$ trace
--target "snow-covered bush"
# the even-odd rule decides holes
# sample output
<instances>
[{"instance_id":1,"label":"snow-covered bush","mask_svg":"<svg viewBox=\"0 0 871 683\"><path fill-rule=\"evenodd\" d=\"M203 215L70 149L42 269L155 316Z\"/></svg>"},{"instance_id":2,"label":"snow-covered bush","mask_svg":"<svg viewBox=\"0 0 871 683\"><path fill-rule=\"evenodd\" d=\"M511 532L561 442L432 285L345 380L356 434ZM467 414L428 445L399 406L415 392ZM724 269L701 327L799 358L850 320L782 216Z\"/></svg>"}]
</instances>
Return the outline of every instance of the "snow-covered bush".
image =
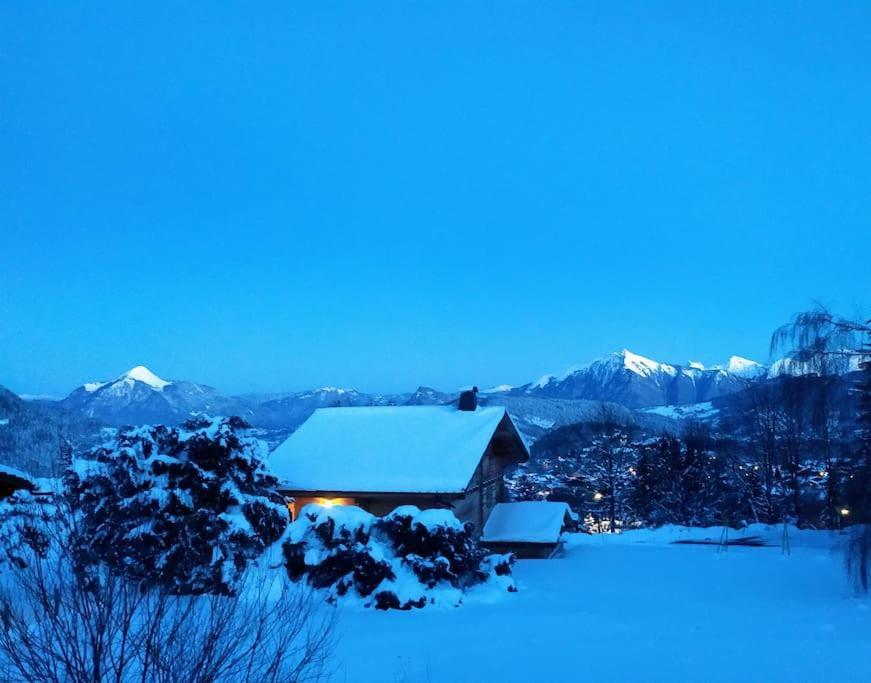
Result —
<instances>
[{"instance_id":1,"label":"snow-covered bush","mask_svg":"<svg viewBox=\"0 0 871 683\"><path fill-rule=\"evenodd\" d=\"M98 571L83 573L63 544L77 526L75 516L61 499L47 529L51 540L49 552L25 548L23 562L5 566L0 587L0 681L6 683L32 681L60 683L130 683L134 681L154 683L312 683L328 679L334 619L311 592L290 584L279 572L256 566L241 579L236 596L211 594L177 595L170 587L148 586L105 564Z\"/></svg>"},{"instance_id":2,"label":"snow-covered bush","mask_svg":"<svg viewBox=\"0 0 871 683\"><path fill-rule=\"evenodd\" d=\"M41 557L45 557L50 544L50 540L47 527L54 513L54 506L47 502L39 500L26 490L19 490L0 502L0 565L7 563L17 567L23 567L26 563L27 557L34 553Z\"/></svg>"},{"instance_id":3,"label":"snow-covered bush","mask_svg":"<svg viewBox=\"0 0 871 683\"><path fill-rule=\"evenodd\" d=\"M89 461L75 461L66 479L71 502L79 517L78 561L86 568L102 561L148 584L161 584L181 593L233 593L233 584L251 561L282 536L289 521L289 512L275 489L277 480L264 469L266 446L254 437L248 425L242 419L196 417L177 428L147 426L119 431L114 440L92 451Z\"/></svg>"},{"instance_id":4,"label":"snow-covered bush","mask_svg":"<svg viewBox=\"0 0 871 683\"><path fill-rule=\"evenodd\" d=\"M430 604L460 604L464 591L473 586L486 583L504 591L516 591L511 575L512 555L489 555L473 541L470 525L464 525L448 510L420 510L413 506L402 506L381 519L353 506L327 507L307 504L301 511L298 519L290 525L283 548L288 575L295 581L305 580L314 587L327 590L327 600L334 601L340 598L357 599L365 606L373 606L379 609L409 609Z\"/></svg>"}]
</instances>

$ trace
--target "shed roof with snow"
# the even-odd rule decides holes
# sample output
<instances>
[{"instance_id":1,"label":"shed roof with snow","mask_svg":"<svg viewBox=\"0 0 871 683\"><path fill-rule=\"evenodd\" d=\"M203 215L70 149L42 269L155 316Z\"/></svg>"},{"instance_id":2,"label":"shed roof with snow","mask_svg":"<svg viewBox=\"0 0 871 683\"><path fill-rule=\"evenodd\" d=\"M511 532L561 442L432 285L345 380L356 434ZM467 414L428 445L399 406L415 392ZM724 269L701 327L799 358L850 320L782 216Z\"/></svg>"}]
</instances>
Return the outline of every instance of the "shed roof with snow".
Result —
<instances>
[{"instance_id":1,"label":"shed roof with snow","mask_svg":"<svg viewBox=\"0 0 871 683\"><path fill-rule=\"evenodd\" d=\"M566 502L532 501L501 503L496 505L485 525L482 541L486 543L534 543L553 544L557 543L564 528L577 521L577 517Z\"/></svg>"},{"instance_id":2,"label":"shed roof with snow","mask_svg":"<svg viewBox=\"0 0 871 683\"><path fill-rule=\"evenodd\" d=\"M21 489L33 490L37 487L34 478L29 474L17 468L0 463L0 499L4 498L10 495L15 491Z\"/></svg>"},{"instance_id":3,"label":"shed roof with snow","mask_svg":"<svg viewBox=\"0 0 871 683\"><path fill-rule=\"evenodd\" d=\"M377 407L343 407L319 409L270 456L270 468L287 490L304 491L422 493L462 493L469 484L478 465L491 443L499 442L502 448L515 453L519 461L528 459L528 451L504 406L480 407L473 411L458 410L452 406L381 406Z\"/></svg>"}]
</instances>

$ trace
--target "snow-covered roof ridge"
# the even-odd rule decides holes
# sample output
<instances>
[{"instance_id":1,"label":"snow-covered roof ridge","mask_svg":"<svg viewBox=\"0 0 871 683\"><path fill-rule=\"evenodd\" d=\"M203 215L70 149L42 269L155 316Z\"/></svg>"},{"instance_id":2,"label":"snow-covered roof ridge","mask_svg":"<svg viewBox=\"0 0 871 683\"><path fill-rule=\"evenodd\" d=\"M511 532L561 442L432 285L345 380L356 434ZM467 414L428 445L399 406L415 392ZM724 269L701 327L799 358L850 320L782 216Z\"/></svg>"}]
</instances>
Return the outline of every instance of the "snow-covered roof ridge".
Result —
<instances>
[{"instance_id":1,"label":"snow-covered roof ridge","mask_svg":"<svg viewBox=\"0 0 871 683\"><path fill-rule=\"evenodd\" d=\"M25 481L33 485L35 481L33 475L18 468L0 463L0 474L17 478Z\"/></svg>"},{"instance_id":2,"label":"snow-covered roof ridge","mask_svg":"<svg viewBox=\"0 0 871 683\"><path fill-rule=\"evenodd\" d=\"M378 406L374 407L342 407L317 409L304 424L270 455L270 467L288 490L341 492L442 493L460 493L464 491L494 434L504 419L511 419L503 406L480 407L474 411L459 411L453 406ZM519 448L526 448L518 436Z\"/></svg>"}]
</instances>

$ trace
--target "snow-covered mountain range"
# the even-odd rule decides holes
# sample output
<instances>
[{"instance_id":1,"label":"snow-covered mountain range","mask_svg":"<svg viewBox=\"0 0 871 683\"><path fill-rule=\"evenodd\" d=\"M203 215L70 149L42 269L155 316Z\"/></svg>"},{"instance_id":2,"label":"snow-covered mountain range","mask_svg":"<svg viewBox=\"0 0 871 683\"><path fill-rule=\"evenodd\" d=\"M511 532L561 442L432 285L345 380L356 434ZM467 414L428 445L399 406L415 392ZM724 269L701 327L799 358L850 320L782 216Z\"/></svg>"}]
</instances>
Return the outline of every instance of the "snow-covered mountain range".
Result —
<instances>
[{"instance_id":1,"label":"snow-covered mountain range","mask_svg":"<svg viewBox=\"0 0 871 683\"><path fill-rule=\"evenodd\" d=\"M112 380L85 383L60 402L63 407L83 413L87 417L98 419L110 425L154 423L175 423L185 418L192 412L207 412L218 415L235 414L245 417L250 415L250 408L239 400L224 396L211 386L184 381L164 380L143 366L137 366Z\"/></svg>"},{"instance_id":2,"label":"snow-covered mountain range","mask_svg":"<svg viewBox=\"0 0 871 683\"><path fill-rule=\"evenodd\" d=\"M632 408L699 403L746 388L747 383L767 376L767 367L752 361L735 355L722 365L707 367L693 360L681 366L658 362L625 349L585 365L573 367L559 375L545 375L535 382L512 390L513 394L546 398L579 399L615 402Z\"/></svg>"},{"instance_id":3,"label":"snow-covered mountain range","mask_svg":"<svg viewBox=\"0 0 871 683\"><path fill-rule=\"evenodd\" d=\"M141 364L110 380L87 382L59 401L33 397L28 402L0 387L0 462L36 473L46 473L68 447L84 448L98 436L100 427L157 423L176 425L195 413L242 417L263 430L264 437L273 447L306 420L316 408L340 406L447 404L457 400L459 390L448 392L422 386L408 393L372 394L348 388L328 386L317 389L283 393L228 396L205 384L163 378ZM707 367L697 362L674 364L653 360L625 349L558 374L549 374L522 386L499 385L480 391L480 402L507 406L524 434L531 442L560 427L596 420L604 403L619 420L656 434L677 429L683 419L712 420L741 408L742 390L762 381L780 381L781 375L803 375L811 370L806 364L787 359L773 363L770 367L735 355L723 364ZM842 373L857 370L859 357L846 355Z\"/></svg>"},{"instance_id":4,"label":"snow-covered mountain range","mask_svg":"<svg viewBox=\"0 0 871 683\"><path fill-rule=\"evenodd\" d=\"M744 389L751 383L781 374L802 374L802 365L787 360L776 362L770 369L757 362L736 356L722 364L708 367L696 362L673 364L656 361L625 349L581 366L575 366L560 374L549 374L522 386L498 385L480 392L483 401L515 401L514 410L525 413L517 417L538 428L551 421L559 423L574 415L589 412L589 402L607 402L633 410L665 406L687 406L707 402ZM92 381L78 387L56 405L67 411L111 425L154 423L176 424L197 411L217 415L238 415L267 430L293 431L317 408L335 406L404 405L444 404L456 400L458 391L446 392L422 386L413 392L393 394L371 394L348 388L332 387L276 394L225 395L211 386L187 381L162 378L141 364L108 381ZM565 401L586 402L571 407ZM563 403L545 406L547 401Z\"/></svg>"}]
</instances>

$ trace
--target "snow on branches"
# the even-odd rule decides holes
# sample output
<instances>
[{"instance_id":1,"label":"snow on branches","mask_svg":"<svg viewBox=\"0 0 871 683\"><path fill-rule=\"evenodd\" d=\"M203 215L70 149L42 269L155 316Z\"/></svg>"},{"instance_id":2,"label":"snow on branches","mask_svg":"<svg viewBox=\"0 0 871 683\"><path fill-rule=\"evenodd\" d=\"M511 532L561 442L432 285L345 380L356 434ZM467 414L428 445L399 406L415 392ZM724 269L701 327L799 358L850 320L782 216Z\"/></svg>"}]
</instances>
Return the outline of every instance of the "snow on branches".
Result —
<instances>
[{"instance_id":1,"label":"snow on branches","mask_svg":"<svg viewBox=\"0 0 871 683\"><path fill-rule=\"evenodd\" d=\"M414 506L402 506L380 519L354 506L325 507L307 504L301 511L298 519L290 525L283 548L288 575L295 581L306 580L313 587L326 590L328 600L334 602L341 598L358 600L365 606L380 609L404 609L421 608L428 604L459 605L466 590L474 586L486 584L500 592L516 590L511 574L512 555L490 555L473 541L470 526L462 524L449 510L420 510Z\"/></svg>"},{"instance_id":2,"label":"snow on branches","mask_svg":"<svg viewBox=\"0 0 871 683\"><path fill-rule=\"evenodd\" d=\"M20 568L25 566L31 553L44 557L48 551L50 543L47 527L54 514L54 506L39 500L26 490L15 491L8 499L0 501L0 556L0 565L7 563Z\"/></svg>"},{"instance_id":3,"label":"snow on branches","mask_svg":"<svg viewBox=\"0 0 871 683\"><path fill-rule=\"evenodd\" d=\"M283 535L289 521L289 512L275 489L277 480L265 470L266 445L255 438L248 424L239 418L210 418L197 416L178 427L146 426L118 431L113 441L91 451L89 460L75 461L65 480L73 507L80 516L76 558L84 568L103 561L146 583L166 585L178 593L204 593L233 594L234 585L248 564Z\"/></svg>"}]
</instances>

